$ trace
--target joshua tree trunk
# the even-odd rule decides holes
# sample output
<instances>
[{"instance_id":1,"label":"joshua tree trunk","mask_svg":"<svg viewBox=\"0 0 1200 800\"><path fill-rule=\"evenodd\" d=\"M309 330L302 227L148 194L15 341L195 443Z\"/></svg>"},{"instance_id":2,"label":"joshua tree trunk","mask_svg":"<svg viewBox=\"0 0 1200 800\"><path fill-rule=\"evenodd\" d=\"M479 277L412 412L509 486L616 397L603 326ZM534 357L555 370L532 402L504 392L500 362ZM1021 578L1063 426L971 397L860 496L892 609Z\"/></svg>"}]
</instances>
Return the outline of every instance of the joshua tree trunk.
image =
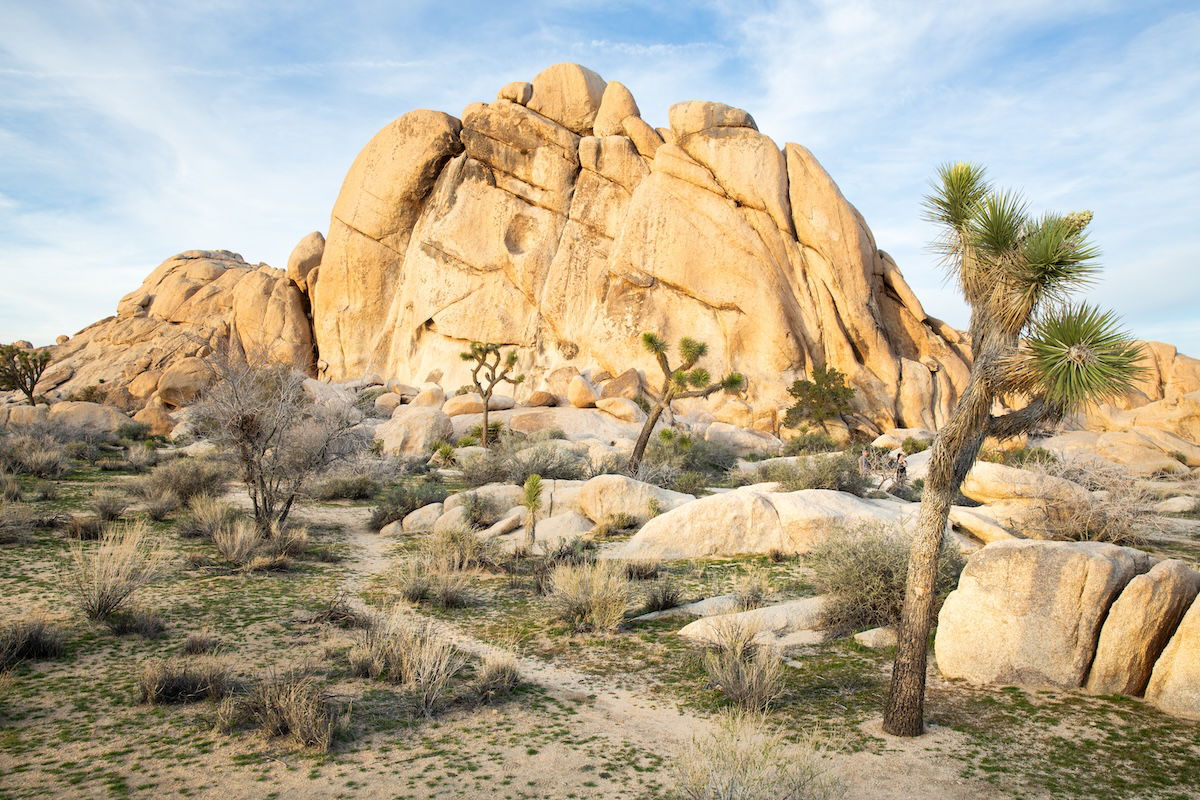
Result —
<instances>
[{"instance_id":1,"label":"joshua tree trunk","mask_svg":"<svg viewBox=\"0 0 1200 800\"><path fill-rule=\"evenodd\" d=\"M924 731L924 704L928 642L931 627L938 559L951 505L987 434L993 394L987 385L988 356L985 352L981 357L959 403L948 421L939 431L932 448L917 525L911 548L897 649L883 724L885 732L899 736L918 736Z\"/></svg>"},{"instance_id":2,"label":"joshua tree trunk","mask_svg":"<svg viewBox=\"0 0 1200 800\"><path fill-rule=\"evenodd\" d=\"M488 393L482 395L483 399L483 406L481 427L480 436L480 445L486 449L489 445L489 411L491 391L486 392Z\"/></svg>"},{"instance_id":3,"label":"joshua tree trunk","mask_svg":"<svg viewBox=\"0 0 1200 800\"><path fill-rule=\"evenodd\" d=\"M666 407L666 403L659 402L653 407L640 433L630 460L630 471L635 473L639 468L651 435L654 428Z\"/></svg>"}]
</instances>

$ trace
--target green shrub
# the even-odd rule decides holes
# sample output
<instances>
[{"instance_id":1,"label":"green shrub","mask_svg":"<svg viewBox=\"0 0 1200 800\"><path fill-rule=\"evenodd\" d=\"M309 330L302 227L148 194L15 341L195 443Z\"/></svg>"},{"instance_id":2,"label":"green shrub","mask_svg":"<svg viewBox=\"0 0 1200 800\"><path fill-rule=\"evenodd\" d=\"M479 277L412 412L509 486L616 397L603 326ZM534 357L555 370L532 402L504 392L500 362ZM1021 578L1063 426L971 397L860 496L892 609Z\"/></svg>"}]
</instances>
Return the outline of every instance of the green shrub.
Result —
<instances>
[{"instance_id":1,"label":"green shrub","mask_svg":"<svg viewBox=\"0 0 1200 800\"><path fill-rule=\"evenodd\" d=\"M475 691L481 702L486 704L512 693L520 683L520 673L515 657L508 653L500 651L491 651L483 659L478 669L474 682Z\"/></svg>"},{"instance_id":2,"label":"green shrub","mask_svg":"<svg viewBox=\"0 0 1200 800\"><path fill-rule=\"evenodd\" d=\"M789 439L784 448L784 455L791 456L807 454L831 452L839 450L837 443L826 432L808 431Z\"/></svg>"},{"instance_id":3,"label":"green shrub","mask_svg":"<svg viewBox=\"0 0 1200 800\"><path fill-rule=\"evenodd\" d=\"M325 501L342 499L351 500L361 500L371 498L380 491L381 487L380 483L368 475L326 475L318 478L311 483L308 490L309 496L316 500Z\"/></svg>"},{"instance_id":4,"label":"green shrub","mask_svg":"<svg viewBox=\"0 0 1200 800\"><path fill-rule=\"evenodd\" d=\"M214 459L198 458L179 458L159 464L148 475L134 483L130 490L142 497L154 496L169 491L179 498L181 503L188 503L195 497L203 495L216 496L222 495L229 480L229 467L223 462Z\"/></svg>"},{"instance_id":5,"label":"green shrub","mask_svg":"<svg viewBox=\"0 0 1200 800\"><path fill-rule=\"evenodd\" d=\"M789 492L808 489L826 489L846 492L861 496L869 489L868 479L859 473L856 459L850 454L822 455L803 458L793 464L768 464L759 474L759 480L778 482L782 491Z\"/></svg>"},{"instance_id":6,"label":"green shrub","mask_svg":"<svg viewBox=\"0 0 1200 800\"><path fill-rule=\"evenodd\" d=\"M901 449L905 454L909 455L929 449L933 441L922 439L918 439L914 437L907 437L902 441Z\"/></svg>"},{"instance_id":7,"label":"green shrub","mask_svg":"<svg viewBox=\"0 0 1200 800\"><path fill-rule=\"evenodd\" d=\"M1039 464L1049 465L1057 463L1060 459L1052 451L1038 447L1030 448L1024 447L1007 450L989 449L981 450L977 460L999 463L1009 466L1020 467Z\"/></svg>"},{"instance_id":8,"label":"green shrub","mask_svg":"<svg viewBox=\"0 0 1200 800\"><path fill-rule=\"evenodd\" d=\"M648 466L666 467L677 472L693 472L722 479L737 461L737 452L730 446L720 441L711 441L667 428L660 431L659 436L651 439L643 460Z\"/></svg>"},{"instance_id":9,"label":"green shrub","mask_svg":"<svg viewBox=\"0 0 1200 800\"><path fill-rule=\"evenodd\" d=\"M459 465L463 475L463 480L470 488L498 482L523 485L530 475L537 474L544 479L557 479L572 480L587 477L587 463L583 457L553 443L545 433L530 437L511 432L505 432L493 440L493 446L486 452L473 454L461 459Z\"/></svg>"},{"instance_id":10,"label":"green shrub","mask_svg":"<svg viewBox=\"0 0 1200 800\"><path fill-rule=\"evenodd\" d=\"M682 589L668 577L649 584L644 594L644 600L643 613L648 613L666 610L680 605L682 597Z\"/></svg>"},{"instance_id":11,"label":"green shrub","mask_svg":"<svg viewBox=\"0 0 1200 800\"><path fill-rule=\"evenodd\" d=\"M378 500L378 504L372 511L369 523L373 529L378 530L390 523L401 519L417 509L434 503L442 502L448 497L448 490L433 476L410 480L390 487L381 494Z\"/></svg>"},{"instance_id":12,"label":"green shrub","mask_svg":"<svg viewBox=\"0 0 1200 800\"><path fill-rule=\"evenodd\" d=\"M894 625L899 622L907 576L910 540L902 531L879 524L864 524L834 532L807 555L807 562L813 572L813 582L818 591L827 596L822 613L822 627L843 631ZM937 607L956 585L965 563L950 538L943 541L939 557L935 594Z\"/></svg>"},{"instance_id":13,"label":"green shrub","mask_svg":"<svg viewBox=\"0 0 1200 800\"><path fill-rule=\"evenodd\" d=\"M150 432L150 426L144 423L139 422L132 420L119 424L117 431L118 438L131 441L143 441L149 438Z\"/></svg>"}]
</instances>

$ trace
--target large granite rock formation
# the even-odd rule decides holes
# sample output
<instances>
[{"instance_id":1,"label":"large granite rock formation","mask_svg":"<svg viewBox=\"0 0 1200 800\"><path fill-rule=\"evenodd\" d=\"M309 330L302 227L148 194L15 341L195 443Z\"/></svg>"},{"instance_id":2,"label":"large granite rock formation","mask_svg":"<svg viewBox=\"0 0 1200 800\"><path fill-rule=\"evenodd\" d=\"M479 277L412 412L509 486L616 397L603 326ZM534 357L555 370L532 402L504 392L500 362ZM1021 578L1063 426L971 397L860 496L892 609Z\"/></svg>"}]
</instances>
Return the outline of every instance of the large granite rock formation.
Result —
<instances>
[{"instance_id":1,"label":"large granite rock formation","mask_svg":"<svg viewBox=\"0 0 1200 800\"><path fill-rule=\"evenodd\" d=\"M199 357L221 343L311 371L314 353L305 297L281 270L247 264L239 255L225 251L192 250L170 257L155 269L138 288L120 300L116 316L106 317L54 348L54 361L39 385L39 391L67 396L97 386L109 402L140 409L147 404L177 406L193 400L207 376Z\"/></svg>"},{"instance_id":2,"label":"large granite rock formation","mask_svg":"<svg viewBox=\"0 0 1200 800\"><path fill-rule=\"evenodd\" d=\"M629 90L575 64L548 68L529 84L509 84L494 102L468 105L460 120L434 111L411 111L381 130L356 158L337 199L319 268L307 274L321 376L336 381L373 373L418 380L439 370L446 387L466 383L466 366L456 357L468 340L487 340L520 346L526 393L542 388L550 371L567 365L619 374L633 365L654 376L658 367L640 348L639 333L654 329L673 341L686 334L708 342L710 371L741 370L749 379L748 400L755 416L772 415L786 402L785 386L818 364L835 365L858 388L857 409L864 427L935 426L946 417L967 377L969 355L955 329L927 315L889 256L878 249L865 222L809 151L792 143L782 148L758 130L749 113L716 103L681 103L670 108L670 128L656 130L643 121Z\"/></svg>"}]
</instances>

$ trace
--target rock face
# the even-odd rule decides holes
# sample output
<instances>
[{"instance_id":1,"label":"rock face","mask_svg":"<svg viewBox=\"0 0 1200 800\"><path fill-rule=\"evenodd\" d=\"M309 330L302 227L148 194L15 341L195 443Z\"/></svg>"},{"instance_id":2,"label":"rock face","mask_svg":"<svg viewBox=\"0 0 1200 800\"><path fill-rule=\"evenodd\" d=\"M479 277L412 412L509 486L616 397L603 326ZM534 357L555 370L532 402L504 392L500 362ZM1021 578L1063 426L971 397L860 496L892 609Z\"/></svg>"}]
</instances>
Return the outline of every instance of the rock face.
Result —
<instances>
[{"instance_id":1,"label":"rock face","mask_svg":"<svg viewBox=\"0 0 1200 800\"><path fill-rule=\"evenodd\" d=\"M759 131L745 111L714 103L685 103L671 108L670 143L643 122L629 90L577 65L559 64L536 76L530 89L511 83L492 104L473 103L459 120L431 111L408 112L381 131L355 160L336 202L317 280L308 279L323 377L338 380L373 373L414 377L442 368L446 387L465 383L466 367L456 358L465 339L500 342L520 346L526 393L543 388L551 371L564 367L658 374L657 365L640 347L639 335L653 329L672 341L689 334L711 346L705 365L715 375L734 368L748 374L748 400L756 412L776 413L789 382L825 362L842 370L859 390L856 402L865 427L933 426L945 418L967 376L966 353L954 330L925 314L888 255L878 250L863 220L807 149L791 144L782 149Z\"/></svg>"},{"instance_id":2,"label":"rock face","mask_svg":"<svg viewBox=\"0 0 1200 800\"><path fill-rule=\"evenodd\" d=\"M1058 688L1082 687L1094 656L1101 626L1114 600L1130 580L1150 567L1146 553L1105 543L1012 540L988 545L969 559L957 589L949 595L940 613L935 641L936 662L943 675L976 683Z\"/></svg>"},{"instance_id":3,"label":"rock face","mask_svg":"<svg viewBox=\"0 0 1200 800\"><path fill-rule=\"evenodd\" d=\"M1162 710L1178 716L1200 719L1200 603L1193 602L1155 666L1146 693L1147 700Z\"/></svg>"},{"instance_id":4,"label":"rock face","mask_svg":"<svg viewBox=\"0 0 1200 800\"><path fill-rule=\"evenodd\" d=\"M64 396L94 385L106 388L109 399L133 409L140 408L164 389L163 403L171 406L192 400L195 369L183 362L224 343L246 352L259 353L273 361L289 363L305 371L313 370L313 342L303 292L280 270L249 264L232 252L192 250L169 258L156 268L137 289L120 300L116 316L99 321L53 349L54 361L38 387L43 393L53 390ZM124 399L113 396L127 391Z\"/></svg>"}]
</instances>

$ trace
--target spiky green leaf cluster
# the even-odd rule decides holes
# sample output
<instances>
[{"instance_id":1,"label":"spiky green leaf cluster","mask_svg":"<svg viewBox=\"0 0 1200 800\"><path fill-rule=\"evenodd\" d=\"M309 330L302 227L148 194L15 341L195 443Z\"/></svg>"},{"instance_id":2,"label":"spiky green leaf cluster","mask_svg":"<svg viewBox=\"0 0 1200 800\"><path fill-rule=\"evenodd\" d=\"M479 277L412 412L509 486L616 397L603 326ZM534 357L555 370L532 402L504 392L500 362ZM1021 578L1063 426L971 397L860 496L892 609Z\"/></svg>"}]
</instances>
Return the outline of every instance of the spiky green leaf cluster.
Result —
<instances>
[{"instance_id":1,"label":"spiky green leaf cluster","mask_svg":"<svg viewBox=\"0 0 1200 800\"><path fill-rule=\"evenodd\" d=\"M656 355L665 354L669 345L663 338L652 332L644 332L641 337L643 345L648 352Z\"/></svg>"}]
</instances>

